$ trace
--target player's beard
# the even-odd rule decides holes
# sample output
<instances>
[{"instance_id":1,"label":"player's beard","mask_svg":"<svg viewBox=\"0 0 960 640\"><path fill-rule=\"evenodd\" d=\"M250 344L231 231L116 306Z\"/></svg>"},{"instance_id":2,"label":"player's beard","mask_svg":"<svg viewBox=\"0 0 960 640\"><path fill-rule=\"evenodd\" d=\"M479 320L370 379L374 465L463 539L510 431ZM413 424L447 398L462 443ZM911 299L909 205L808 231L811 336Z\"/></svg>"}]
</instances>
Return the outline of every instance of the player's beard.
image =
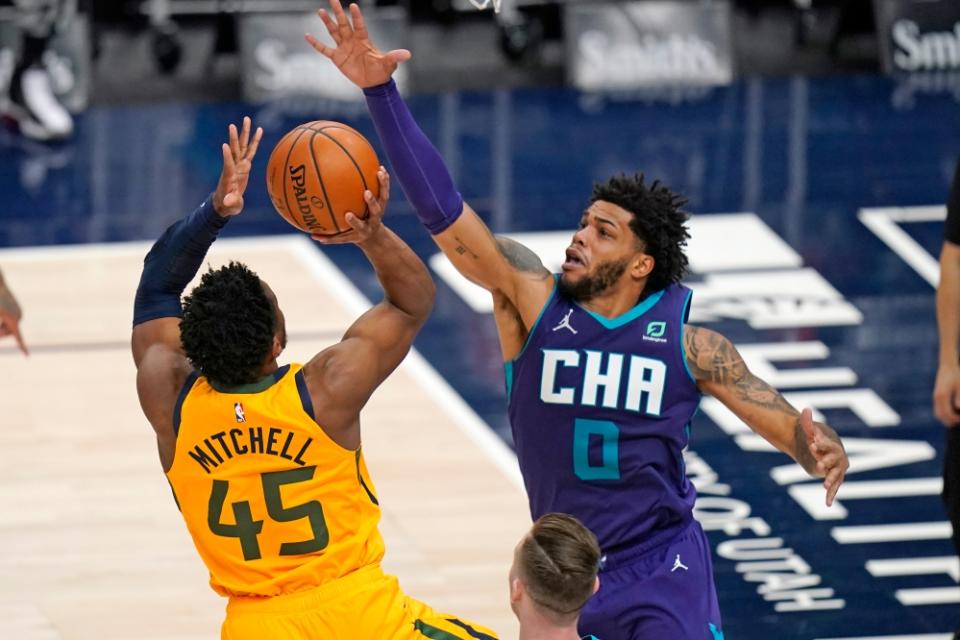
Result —
<instances>
[{"instance_id":1,"label":"player's beard","mask_svg":"<svg viewBox=\"0 0 960 640\"><path fill-rule=\"evenodd\" d=\"M611 261L599 264L595 273L584 276L574 283L567 282L563 276L559 279L558 289L562 295L577 302L585 302L605 292L617 282L626 270L630 259L624 259L620 261Z\"/></svg>"}]
</instances>

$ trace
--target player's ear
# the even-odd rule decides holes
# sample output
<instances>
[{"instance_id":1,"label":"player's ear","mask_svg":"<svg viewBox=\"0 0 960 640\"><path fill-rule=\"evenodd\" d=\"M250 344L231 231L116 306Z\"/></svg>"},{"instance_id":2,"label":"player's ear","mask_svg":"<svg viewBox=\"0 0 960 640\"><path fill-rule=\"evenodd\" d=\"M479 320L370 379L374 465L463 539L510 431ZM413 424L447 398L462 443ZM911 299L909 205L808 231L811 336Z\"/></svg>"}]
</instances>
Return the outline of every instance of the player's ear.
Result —
<instances>
[{"instance_id":1,"label":"player's ear","mask_svg":"<svg viewBox=\"0 0 960 640\"><path fill-rule=\"evenodd\" d=\"M638 280L648 277L652 272L655 266L655 260L653 256L640 252L634 258L631 264L631 275Z\"/></svg>"},{"instance_id":2,"label":"player's ear","mask_svg":"<svg viewBox=\"0 0 960 640\"><path fill-rule=\"evenodd\" d=\"M597 576L594 583L593 590L592 594L596 594L600 587L600 580L599 576Z\"/></svg>"},{"instance_id":3,"label":"player's ear","mask_svg":"<svg viewBox=\"0 0 960 640\"><path fill-rule=\"evenodd\" d=\"M510 599L511 603L516 603L520 601L523 591L523 585L519 578L515 577L510 581Z\"/></svg>"},{"instance_id":4,"label":"player's ear","mask_svg":"<svg viewBox=\"0 0 960 640\"><path fill-rule=\"evenodd\" d=\"M271 350L273 359L278 358L283 351L284 347L283 342L280 335L274 334L272 343Z\"/></svg>"}]
</instances>

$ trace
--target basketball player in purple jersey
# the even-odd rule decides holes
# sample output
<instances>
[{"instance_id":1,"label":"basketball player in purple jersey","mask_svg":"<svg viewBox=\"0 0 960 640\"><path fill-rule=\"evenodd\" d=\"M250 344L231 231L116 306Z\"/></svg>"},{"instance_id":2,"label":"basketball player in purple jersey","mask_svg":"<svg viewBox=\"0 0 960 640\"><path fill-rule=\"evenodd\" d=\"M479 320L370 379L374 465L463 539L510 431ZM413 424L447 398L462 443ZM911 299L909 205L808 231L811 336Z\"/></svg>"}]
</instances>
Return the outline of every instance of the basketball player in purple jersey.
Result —
<instances>
[{"instance_id":1,"label":"basketball player in purple jersey","mask_svg":"<svg viewBox=\"0 0 960 640\"><path fill-rule=\"evenodd\" d=\"M718 398L756 432L794 459L811 475L823 477L827 504L831 505L849 464L840 439L830 427L812 420L810 409L798 412L772 387L752 374L731 342L714 331L685 325L692 293L680 283L688 264L683 250L688 236L682 199L657 182L648 185L641 176L617 176L595 187L567 251L561 274L552 275L532 251L509 239L495 237L458 193L437 151L418 127L390 77L399 63L411 57L409 50L381 52L370 42L359 7L351 5L349 19L337 0L329 0L333 15L319 11L336 47L328 47L309 35L306 40L364 91L370 111L396 176L419 218L460 273L492 292L505 369L510 420L533 519L551 511L575 515L596 534L604 555L599 592L583 609L579 630L605 640L723 638L708 541L692 514L696 493L684 471L682 449L688 444L689 424L703 392Z\"/></svg>"}]
</instances>

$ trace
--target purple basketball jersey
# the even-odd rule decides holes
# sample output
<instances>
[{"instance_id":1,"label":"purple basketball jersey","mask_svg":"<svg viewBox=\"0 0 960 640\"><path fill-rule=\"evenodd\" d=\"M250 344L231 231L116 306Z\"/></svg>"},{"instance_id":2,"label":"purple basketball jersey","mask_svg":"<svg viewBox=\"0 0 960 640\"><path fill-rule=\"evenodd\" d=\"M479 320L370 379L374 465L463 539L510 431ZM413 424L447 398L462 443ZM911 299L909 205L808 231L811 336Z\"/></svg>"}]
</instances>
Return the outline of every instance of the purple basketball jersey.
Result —
<instances>
[{"instance_id":1,"label":"purple basketball jersey","mask_svg":"<svg viewBox=\"0 0 960 640\"><path fill-rule=\"evenodd\" d=\"M682 451L689 439L689 424L701 397L685 360L682 338L692 291L679 284L652 294L624 315L611 319L601 317L560 294L556 287L517 358L505 365L510 420L519 462L534 520L547 512L565 512L578 518L595 533L605 554L632 548L648 548L675 534L690 522L696 493L685 473Z\"/></svg>"}]
</instances>

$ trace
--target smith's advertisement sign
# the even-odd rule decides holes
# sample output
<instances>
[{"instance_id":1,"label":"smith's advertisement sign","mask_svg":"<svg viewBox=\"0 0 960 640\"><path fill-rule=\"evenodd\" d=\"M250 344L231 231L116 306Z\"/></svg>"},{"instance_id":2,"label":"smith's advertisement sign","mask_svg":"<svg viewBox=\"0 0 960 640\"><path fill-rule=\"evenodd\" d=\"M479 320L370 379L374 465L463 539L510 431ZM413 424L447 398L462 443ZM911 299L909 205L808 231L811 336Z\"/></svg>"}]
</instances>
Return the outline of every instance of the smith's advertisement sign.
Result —
<instances>
[{"instance_id":1,"label":"smith's advertisement sign","mask_svg":"<svg viewBox=\"0 0 960 640\"><path fill-rule=\"evenodd\" d=\"M960 0L875 0L879 40L883 64L886 71L898 73L960 71Z\"/></svg>"},{"instance_id":2,"label":"smith's advertisement sign","mask_svg":"<svg viewBox=\"0 0 960 640\"><path fill-rule=\"evenodd\" d=\"M620 90L663 85L717 85L730 83L733 74L730 17L731 11L728 2L692 3L665 1L642 1L577 4L571 3L565 6L569 82L581 90Z\"/></svg>"}]
</instances>

